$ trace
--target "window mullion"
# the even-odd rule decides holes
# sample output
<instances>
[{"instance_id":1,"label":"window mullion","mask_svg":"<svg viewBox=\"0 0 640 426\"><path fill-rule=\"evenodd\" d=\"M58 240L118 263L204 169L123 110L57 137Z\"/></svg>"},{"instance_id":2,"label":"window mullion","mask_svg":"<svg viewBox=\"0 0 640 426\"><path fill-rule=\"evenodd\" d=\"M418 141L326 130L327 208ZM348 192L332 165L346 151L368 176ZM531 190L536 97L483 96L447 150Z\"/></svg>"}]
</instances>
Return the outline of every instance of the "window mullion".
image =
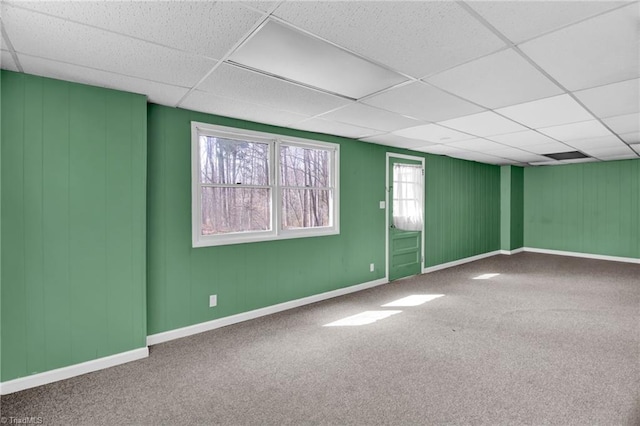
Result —
<instances>
[{"instance_id":1,"label":"window mullion","mask_svg":"<svg viewBox=\"0 0 640 426\"><path fill-rule=\"evenodd\" d=\"M194 247L321 235L329 235L339 233L338 199L339 195L339 146L334 144L221 126L192 122L192 227ZM209 181L246 181L261 184L215 183L203 183L201 173L206 173ZM328 183L328 186L308 186L318 182ZM269 182L263 184L265 166ZM265 222L266 214L270 214L270 222ZM280 170L286 164L287 170Z\"/></svg>"},{"instance_id":2,"label":"window mullion","mask_svg":"<svg viewBox=\"0 0 640 426\"><path fill-rule=\"evenodd\" d=\"M280 235L281 211L281 204L280 199L281 195L280 186L280 164L279 157L280 143L279 139L275 139L271 145L272 149L271 156L271 182L273 187L272 192L271 204L272 218L272 227L273 231L276 235Z\"/></svg>"}]
</instances>

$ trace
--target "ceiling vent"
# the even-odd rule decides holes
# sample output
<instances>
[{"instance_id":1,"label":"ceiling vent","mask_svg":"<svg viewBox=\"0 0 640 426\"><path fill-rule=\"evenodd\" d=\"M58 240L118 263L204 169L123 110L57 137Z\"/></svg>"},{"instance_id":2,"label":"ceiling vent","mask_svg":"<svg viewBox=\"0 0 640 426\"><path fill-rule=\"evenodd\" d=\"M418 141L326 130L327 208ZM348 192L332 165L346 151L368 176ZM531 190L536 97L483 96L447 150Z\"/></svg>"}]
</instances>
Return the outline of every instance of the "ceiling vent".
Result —
<instances>
[{"instance_id":1,"label":"ceiling vent","mask_svg":"<svg viewBox=\"0 0 640 426\"><path fill-rule=\"evenodd\" d=\"M564 160L577 159L588 158L590 157L586 155L581 152L577 151L573 151L569 152L563 152L559 153L543 154L543 155L549 158L556 160Z\"/></svg>"}]
</instances>

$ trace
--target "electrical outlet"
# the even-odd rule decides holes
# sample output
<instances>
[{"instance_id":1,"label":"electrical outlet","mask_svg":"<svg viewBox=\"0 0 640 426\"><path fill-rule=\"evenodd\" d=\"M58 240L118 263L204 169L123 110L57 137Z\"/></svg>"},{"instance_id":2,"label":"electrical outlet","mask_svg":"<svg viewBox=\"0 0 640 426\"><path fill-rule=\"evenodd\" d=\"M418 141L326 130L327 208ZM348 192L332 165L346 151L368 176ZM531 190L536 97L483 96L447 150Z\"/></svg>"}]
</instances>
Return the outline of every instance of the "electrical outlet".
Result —
<instances>
[{"instance_id":1,"label":"electrical outlet","mask_svg":"<svg viewBox=\"0 0 640 426\"><path fill-rule=\"evenodd\" d=\"M209 305L210 307L214 307L217 306L217 295L210 295L209 298Z\"/></svg>"},{"instance_id":2,"label":"electrical outlet","mask_svg":"<svg viewBox=\"0 0 640 426\"><path fill-rule=\"evenodd\" d=\"M386 207L386 202L384 201L380 201L379 204L379 208L381 209L385 209Z\"/></svg>"},{"instance_id":3,"label":"electrical outlet","mask_svg":"<svg viewBox=\"0 0 640 426\"><path fill-rule=\"evenodd\" d=\"M375 271L375 267L374 263L371 263L370 266L370 272L374 272Z\"/></svg>"}]
</instances>

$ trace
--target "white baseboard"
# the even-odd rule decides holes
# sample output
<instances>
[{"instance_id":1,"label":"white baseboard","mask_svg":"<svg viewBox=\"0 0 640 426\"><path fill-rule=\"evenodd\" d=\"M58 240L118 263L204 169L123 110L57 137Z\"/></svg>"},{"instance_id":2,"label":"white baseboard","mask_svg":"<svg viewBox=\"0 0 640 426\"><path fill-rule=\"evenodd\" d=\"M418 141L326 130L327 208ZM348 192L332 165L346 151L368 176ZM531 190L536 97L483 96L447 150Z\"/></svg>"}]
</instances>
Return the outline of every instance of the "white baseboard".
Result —
<instances>
[{"instance_id":1,"label":"white baseboard","mask_svg":"<svg viewBox=\"0 0 640 426\"><path fill-rule=\"evenodd\" d=\"M494 251L485 253L466 258L461 259L454 261L437 265L423 269L421 273L428 273L448 268L460 265L482 259L500 254L501 252L499 249Z\"/></svg>"},{"instance_id":2,"label":"white baseboard","mask_svg":"<svg viewBox=\"0 0 640 426\"><path fill-rule=\"evenodd\" d=\"M500 250L500 254L505 255L511 255L519 253L525 251L523 247L520 248L512 250Z\"/></svg>"},{"instance_id":3,"label":"white baseboard","mask_svg":"<svg viewBox=\"0 0 640 426\"><path fill-rule=\"evenodd\" d=\"M147 345L149 346L192 335L268 315L313 303L359 291L388 283L386 278L376 280L335 290L290 301L242 313L189 326L164 332L147 336Z\"/></svg>"},{"instance_id":4,"label":"white baseboard","mask_svg":"<svg viewBox=\"0 0 640 426\"><path fill-rule=\"evenodd\" d=\"M525 247L524 250L526 252L567 256L584 258L602 260L621 262L630 263L640 264L640 258L635 258L623 257L604 255L585 253L564 251L544 249Z\"/></svg>"},{"instance_id":5,"label":"white baseboard","mask_svg":"<svg viewBox=\"0 0 640 426\"><path fill-rule=\"evenodd\" d=\"M206 322L148 336L147 341L148 346L188 336L279 312L366 289L388 283L387 277L372 281L270 306ZM0 383L0 395L4 395L62 380L148 357L149 353L148 347L133 350L77 364ZM622 262L640 264L640 258L633 258L564 251L526 247L513 250L498 250L422 269L422 273L428 273L464 264L500 254L510 255L522 252L528 252Z\"/></svg>"},{"instance_id":6,"label":"white baseboard","mask_svg":"<svg viewBox=\"0 0 640 426\"><path fill-rule=\"evenodd\" d=\"M133 361L145 358L149 355L148 347L141 348L97 359L69 366L27 376L0 383L0 395L4 395L43 385L111 367Z\"/></svg>"}]
</instances>

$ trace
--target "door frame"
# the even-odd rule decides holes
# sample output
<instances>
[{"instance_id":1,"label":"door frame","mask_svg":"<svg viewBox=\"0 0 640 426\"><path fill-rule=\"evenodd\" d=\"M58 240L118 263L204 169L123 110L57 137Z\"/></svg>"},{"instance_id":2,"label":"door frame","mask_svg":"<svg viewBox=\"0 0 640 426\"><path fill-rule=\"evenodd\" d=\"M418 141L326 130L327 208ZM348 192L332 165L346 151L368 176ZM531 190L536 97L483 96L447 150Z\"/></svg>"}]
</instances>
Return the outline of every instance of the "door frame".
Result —
<instances>
[{"instance_id":1,"label":"door frame","mask_svg":"<svg viewBox=\"0 0 640 426\"><path fill-rule=\"evenodd\" d=\"M386 155L386 163L385 167L386 171L385 176L385 278L389 283L389 273L390 269L389 260L389 211L390 207L389 202L389 193L390 195L389 184L390 171L389 168L389 160L392 158L402 159L416 161L420 162L422 169L425 170L425 158L423 157L387 152ZM425 218L423 217L423 224L421 232L421 253L420 274L424 270L425 258L424 245L425 247ZM422 180L423 190L426 190L425 181L426 173L423 173ZM426 191L423 199L426 206ZM426 213L426 209L423 205L423 215Z\"/></svg>"}]
</instances>

